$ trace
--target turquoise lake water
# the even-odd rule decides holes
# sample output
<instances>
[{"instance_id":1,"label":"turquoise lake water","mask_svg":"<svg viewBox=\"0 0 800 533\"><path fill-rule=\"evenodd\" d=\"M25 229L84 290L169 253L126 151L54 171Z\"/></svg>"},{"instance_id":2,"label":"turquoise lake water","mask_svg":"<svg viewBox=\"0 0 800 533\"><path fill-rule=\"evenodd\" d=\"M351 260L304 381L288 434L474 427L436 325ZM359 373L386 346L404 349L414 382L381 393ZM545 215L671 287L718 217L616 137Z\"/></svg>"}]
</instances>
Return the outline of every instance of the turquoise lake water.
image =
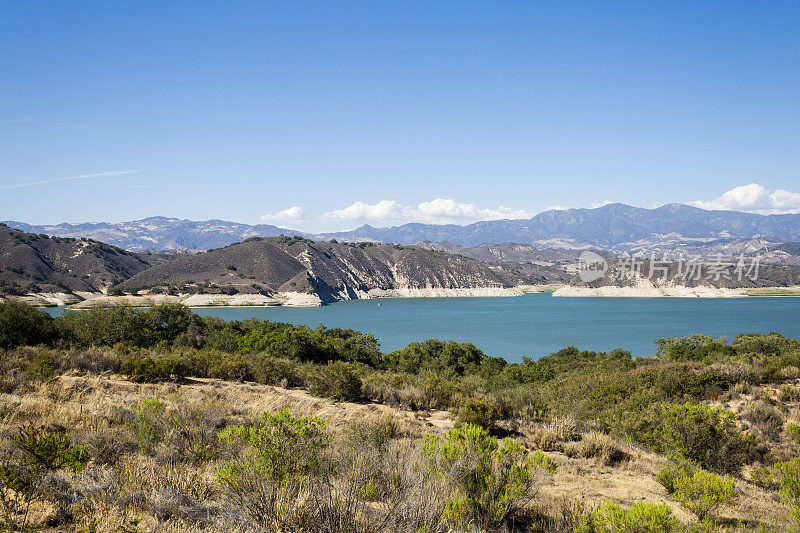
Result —
<instances>
[{"instance_id":1,"label":"turquoise lake water","mask_svg":"<svg viewBox=\"0 0 800 533\"><path fill-rule=\"evenodd\" d=\"M503 357L510 361L519 361L522 356L537 358L567 346L604 351L620 347L640 356L654 354L654 338L701 333L732 338L739 333L777 331L786 336L800 337L800 297L758 297L715 299L691 298L554 298L549 292L513 297L481 298L434 298L359 300L338 303L316 308L269 307L259 308L194 308L199 315L211 315L230 320L253 317L304 325L352 328L375 334L384 351L391 351L413 342L431 338L472 342L488 354ZM50 309L51 314L59 314L59 309Z\"/></svg>"}]
</instances>

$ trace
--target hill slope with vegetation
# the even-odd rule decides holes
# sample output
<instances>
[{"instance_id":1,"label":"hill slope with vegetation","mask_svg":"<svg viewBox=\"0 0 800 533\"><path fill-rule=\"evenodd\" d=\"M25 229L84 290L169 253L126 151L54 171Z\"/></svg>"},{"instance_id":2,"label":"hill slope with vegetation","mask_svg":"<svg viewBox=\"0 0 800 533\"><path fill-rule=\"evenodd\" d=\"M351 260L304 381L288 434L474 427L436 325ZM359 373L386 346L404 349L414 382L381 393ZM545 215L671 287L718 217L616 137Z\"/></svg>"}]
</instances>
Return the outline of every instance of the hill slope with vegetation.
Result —
<instances>
[{"instance_id":1,"label":"hill slope with vegetation","mask_svg":"<svg viewBox=\"0 0 800 533\"><path fill-rule=\"evenodd\" d=\"M13 295L47 292L99 292L144 270L150 266L146 261L136 255L116 247L91 240L54 237L26 233L0 225L0 294Z\"/></svg>"},{"instance_id":2,"label":"hill slope with vegetation","mask_svg":"<svg viewBox=\"0 0 800 533\"><path fill-rule=\"evenodd\" d=\"M3 449L0 482L6 528L19 530L22 525L62 530L125 531L510 531L569 532L791 531L800 524L800 341L776 334L741 334L731 341L702 336L657 339L653 357L633 358L627 351L593 352L570 347L543 357L513 363L487 356L471 344L429 340L386 354L371 335L349 330L304 327L251 319L231 322L200 316L181 306L99 309L54 318L14 301L0 305L0 445Z\"/></svg>"},{"instance_id":3,"label":"hill slope with vegetation","mask_svg":"<svg viewBox=\"0 0 800 533\"><path fill-rule=\"evenodd\" d=\"M419 291L408 295L427 295L426 291L438 290L509 289L519 285L563 280L565 275L556 269L531 265L489 265L463 256L406 246L365 243L318 242L299 237L250 238L242 242L196 254L134 254L99 242L30 234L0 226L0 286L7 297L48 292L73 293L79 299L103 292L115 296L143 291L147 294L172 294L273 295L287 293L307 293L321 303L367 296L371 291L378 296L397 295L396 291Z\"/></svg>"}]
</instances>

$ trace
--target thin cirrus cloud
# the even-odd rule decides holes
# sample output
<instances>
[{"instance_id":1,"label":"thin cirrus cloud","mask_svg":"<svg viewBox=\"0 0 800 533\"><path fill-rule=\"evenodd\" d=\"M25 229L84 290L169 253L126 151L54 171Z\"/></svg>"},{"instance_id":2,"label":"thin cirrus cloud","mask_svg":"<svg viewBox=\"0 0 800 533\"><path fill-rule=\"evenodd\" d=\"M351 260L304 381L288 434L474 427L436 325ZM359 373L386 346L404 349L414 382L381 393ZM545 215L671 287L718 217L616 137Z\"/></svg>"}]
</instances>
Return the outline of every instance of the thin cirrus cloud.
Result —
<instances>
[{"instance_id":1,"label":"thin cirrus cloud","mask_svg":"<svg viewBox=\"0 0 800 533\"><path fill-rule=\"evenodd\" d=\"M144 169L130 169L132 170L114 171L104 171L96 173L71 176L47 179L43 179L7 185L0 186L0 189L6 190L61 182L86 179L124 175L132 174L142 172Z\"/></svg>"},{"instance_id":2,"label":"thin cirrus cloud","mask_svg":"<svg viewBox=\"0 0 800 533\"><path fill-rule=\"evenodd\" d=\"M690 205L710 210L729 210L755 213L764 215L777 214L793 214L800 213L800 194L780 189L772 191L757 183L751 183L747 185L739 186L725 192L718 198L708 201L699 201L690 202Z\"/></svg>"},{"instance_id":3,"label":"thin cirrus cloud","mask_svg":"<svg viewBox=\"0 0 800 533\"><path fill-rule=\"evenodd\" d=\"M529 218L533 216L532 212L501 206L493 209L489 208L479 208L471 203L459 203L452 199L437 198L433 200L419 203L416 207L405 206L394 200L384 200L374 204L369 204L362 202L356 202L345 208L324 213L321 218L324 221L407 222L443 223L457 223L474 222L484 220L519 219Z\"/></svg>"},{"instance_id":4,"label":"thin cirrus cloud","mask_svg":"<svg viewBox=\"0 0 800 533\"><path fill-rule=\"evenodd\" d=\"M290 222L303 223L303 209L299 206L293 206L276 213L270 214L264 214L260 216L261 221L284 222Z\"/></svg>"}]
</instances>

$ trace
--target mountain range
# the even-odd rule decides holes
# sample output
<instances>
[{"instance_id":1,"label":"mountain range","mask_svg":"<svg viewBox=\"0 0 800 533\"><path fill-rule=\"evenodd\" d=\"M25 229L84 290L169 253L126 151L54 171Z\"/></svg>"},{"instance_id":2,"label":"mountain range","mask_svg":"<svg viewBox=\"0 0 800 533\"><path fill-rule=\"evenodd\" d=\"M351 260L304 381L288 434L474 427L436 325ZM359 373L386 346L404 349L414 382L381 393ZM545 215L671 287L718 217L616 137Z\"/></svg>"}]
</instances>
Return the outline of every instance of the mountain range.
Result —
<instances>
[{"instance_id":1,"label":"mountain range","mask_svg":"<svg viewBox=\"0 0 800 533\"><path fill-rule=\"evenodd\" d=\"M760 238L765 243L781 243L787 241L800 241L800 214L764 215L731 211L710 211L682 204L670 204L650 209L615 203L592 209L547 210L529 219L484 221L466 225L445 225L414 223L382 228L365 225L349 231L322 233L311 233L264 224L252 225L217 220L195 221L163 217L154 217L122 223L93 223L46 225L32 225L15 221L6 221L6 225L31 233L39 233L63 237L85 237L104 242L132 251L157 250L188 251L208 250L256 236L296 235L317 240L368 241L407 244L422 242L447 242L463 247L507 243L530 244L540 247L579 248L594 247L627 251L662 246L679 246Z\"/></svg>"}]
</instances>

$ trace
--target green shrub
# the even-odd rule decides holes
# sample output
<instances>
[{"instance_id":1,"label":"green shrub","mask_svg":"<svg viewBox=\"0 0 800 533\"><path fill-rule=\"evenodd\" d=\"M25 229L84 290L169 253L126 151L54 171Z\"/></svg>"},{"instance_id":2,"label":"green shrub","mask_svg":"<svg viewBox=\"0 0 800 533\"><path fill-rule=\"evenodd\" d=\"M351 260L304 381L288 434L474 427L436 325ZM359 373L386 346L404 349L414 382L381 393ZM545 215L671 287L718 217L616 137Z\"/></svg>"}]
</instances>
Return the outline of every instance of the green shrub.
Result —
<instances>
[{"instance_id":1,"label":"green shrub","mask_svg":"<svg viewBox=\"0 0 800 533\"><path fill-rule=\"evenodd\" d=\"M690 475L680 475L674 479L674 496L684 508L693 513L702 521L707 517L712 516L720 507L730 505L736 501L739 495L732 478L728 476L722 477L696 467Z\"/></svg>"},{"instance_id":2,"label":"green shrub","mask_svg":"<svg viewBox=\"0 0 800 533\"><path fill-rule=\"evenodd\" d=\"M508 439L501 444L483 428L472 424L466 424L448 432L444 438L426 434L423 450L448 485L455 489L445 502L445 516L455 524L472 523L483 529L501 526L516 516L545 476L552 475L556 467L554 462L542 452L536 452L529 456L518 440Z\"/></svg>"},{"instance_id":3,"label":"green shrub","mask_svg":"<svg viewBox=\"0 0 800 533\"><path fill-rule=\"evenodd\" d=\"M303 383L298 371L298 363L289 360L271 357L263 354L252 356L249 362L249 367L255 381L262 384L292 386L298 386Z\"/></svg>"},{"instance_id":4,"label":"green shrub","mask_svg":"<svg viewBox=\"0 0 800 533\"><path fill-rule=\"evenodd\" d=\"M314 395L322 397L346 401L356 401L362 398L362 383L360 378L347 363L334 361L314 369L308 378L309 384L309 392Z\"/></svg>"},{"instance_id":5,"label":"green shrub","mask_svg":"<svg viewBox=\"0 0 800 533\"><path fill-rule=\"evenodd\" d=\"M669 462L666 467L662 468L656 476L656 480L666 489L669 494L673 494L676 490L675 483L677 479L682 477L691 476L697 467L689 461L680 457Z\"/></svg>"},{"instance_id":6,"label":"green shrub","mask_svg":"<svg viewBox=\"0 0 800 533\"><path fill-rule=\"evenodd\" d=\"M736 353L735 348L727 344L727 339L723 338L717 339L707 335L691 335L693 336L678 338L661 338L654 341L658 346L657 356L669 361L700 361L716 357L732 355Z\"/></svg>"},{"instance_id":7,"label":"green shrub","mask_svg":"<svg viewBox=\"0 0 800 533\"><path fill-rule=\"evenodd\" d=\"M599 507L592 515L591 520L596 533L669 533L682 531L683 527L673 514L671 508L665 503L656 504L644 502L638 502L627 508L613 501L606 501L601 503Z\"/></svg>"},{"instance_id":8,"label":"green shrub","mask_svg":"<svg viewBox=\"0 0 800 533\"><path fill-rule=\"evenodd\" d=\"M210 363L205 373L207 377L237 381L244 381L252 379L253 377L249 363L245 356L237 354L218 353L216 357Z\"/></svg>"},{"instance_id":9,"label":"green shrub","mask_svg":"<svg viewBox=\"0 0 800 533\"><path fill-rule=\"evenodd\" d=\"M328 440L322 431L323 423L316 417L295 417L286 409L277 414L263 413L258 422L252 426L230 425L218 437L224 441L237 441L246 446L245 456L265 479L280 481L288 477L307 476L319 473L321 466L321 453ZM223 467L220 473L220 481L228 486L236 483L238 468L233 462Z\"/></svg>"},{"instance_id":10,"label":"green shrub","mask_svg":"<svg viewBox=\"0 0 800 533\"><path fill-rule=\"evenodd\" d=\"M139 447L140 453L149 454L153 452L155 446L163 440L169 427L169 421L166 413L167 409L167 405L158 398L154 397L140 402L134 402L131 408L134 416L130 426Z\"/></svg>"},{"instance_id":11,"label":"green shrub","mask_svg":"<svg viewBox=\"0 0 800 533\"><path fill-rule=\"evenodd\" d=\"M184 379L187 371L186 366L181 358L177 356L170 355L156 358L149 356L139 356L130 358L124 361L120 369L121 373L126 374L130 380L139 383L150 383L166 381L180 381Z\"/></svg>"},{"instance_id":12,"label":"green shrub","mask_svg":"<svg viewBox=\"0 0 800 533\"><path fill-rule=\"evenodd\" d=\"M787 424L785 429L787 433L794 442L800 443L800 425L791 423Z\"/></svg>"},{"instance_id":13,"label":"green shrub","mask_svg":"<svg viewBox=\"0 0 800 533\"><path fill-rule=\"evenodd\" d=\"M456 380L444 375L440 372L424 371L419 374L417 382L422 391L424 399L425 408L446 409L450 407L458 393L458 385Z\"/></svg>"},{"instance_id":14,"label":"green shrub","mask_svg":"<svg viewBox=\"0 0 800 533\"><path fill-rule=\"evenodd\" d=\"M663 406L661 425L659 429L659 443L665 452L678 455L697 462L706 469L721 473L737 473L741 466L749 461L755 453L756 445L752 436L746 436L734 425L734 413L718 408L713 408L702 404L686 403Z\"/></svg>"},{"instance_id":15,"label":"green shrub","mask_svg":"<svg viewBox=\"0 0 800 533\"><path fill-rule=\"evenodd\" d=\"M458 409L456 420L456 426L471 424L478 426L491 431L495 426L495 424L500 417L499 409L493 404L479 398L471 397L467 397L461 403Z\"/></svg>"},{"instance_id":16,"label":"green shrub","mask_svg":"<svg viewBox=\"0 0 800 533\"><path fill-rule=\"evenodd\" d=\"M52 318L45 312L38 310L27 304L13 300L0 300L0 348L11 348L22 345L34 345L51 343L55 338L56 332Z\"/></svg>"},{"instance_id":17,"label":"green shrub","mask_svg":"<svg viewBox=\"0 0 800 533\"><path fill-rule=\"evenodd\" d=\"M411 343L406 347L386 355L384 359L384 366L389 369L417 374L424 370L445 371L449 374L461 375L478 371L484 358L485 354L471 343L458 343L454 341L445 342L435 339L430 339L425 341Z\"/></svg>"},{"instance_id":18,"label":"green shrub","mask_svg":"<svg viewBox=\"0 0 800 533\"><path fill-rule=\"evenodd\" d=\"M229 426L218 436L221 440L238 444L243 449L218 469L218 479L224 491L234 504L265 530L275 531L292 530L289 526L293 520L303 522L302 517L306 511L309 483L323 472L322 453L328 441L322 430L323 423L315 417L295 417L285 410L277 414L264 413L254 426Z\"/></svg>"},{"instance_id":19,"label":"green shrub","mask_svg":"<svg viewBox=\"0 0 800 533\"><path fill-rule=\"evenodd\" d=\"M5 525L9 530L25 531L31 502L43 498L47 483L43 482L45 477L62 469L78 472L84 468L90 459L88 451L84 447L73 444L69 438L58 432L46 429L29 426L20 429L12 439L13 448L4 452L4 457L0 463L0 503L3 507Z\"/></svg>"},{"instance_id":20,"label":"green shrub","mask_svg":"<svg viewBox=\"0 0 800 533\"><path fill-rule=\"evenodd\" d=\"M800 457L793 460L781 463L775 465L775 473L780 489L780 493L782 497L784 504L788 506L792 515L796 522L800 525Z\"/></svg>"}]
</instances>

